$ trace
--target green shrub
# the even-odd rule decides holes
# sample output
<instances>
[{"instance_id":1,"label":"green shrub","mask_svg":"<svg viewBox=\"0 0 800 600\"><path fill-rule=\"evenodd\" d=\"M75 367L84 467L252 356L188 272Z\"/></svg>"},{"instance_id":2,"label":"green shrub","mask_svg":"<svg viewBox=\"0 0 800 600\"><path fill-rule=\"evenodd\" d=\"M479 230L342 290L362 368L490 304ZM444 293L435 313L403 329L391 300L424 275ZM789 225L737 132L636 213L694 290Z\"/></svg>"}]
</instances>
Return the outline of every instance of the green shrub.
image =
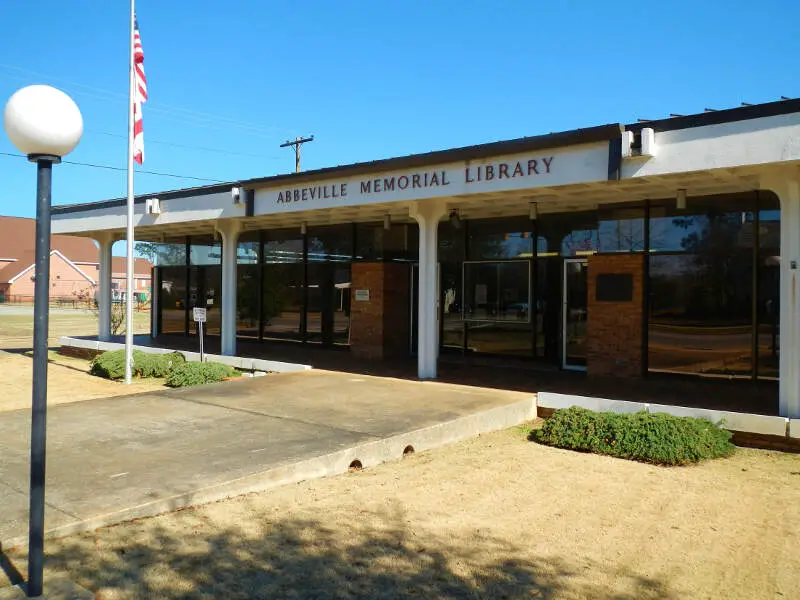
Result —
<instances>
[{"instance_id":1,"label":"green shrub","mask_svg":"<svg viewBox=\"0 0 800 600\"><path fill-rule=\"evenodd\" d=\"M185 363L185 358L181 353L155 354L147 353L137 350L133 350L133 375L141 377L166 377L172 368L177 364ZM125 350L114 350L105 352L95 357L90 366L90 374L110 379L120 379L124 377L125 367Z\"/></svg>"},{"instance_id":2,"label":"green shrub","mask_svg":"<svg viewBox=\"0 0 800 600\"><path fill-rule=\"evenodd\" d=\"M650 463L668 465L680 465L697 462L706 459L730 456L736 448L730 443L731 433L705 419L685 417L677 417L663 413L650 414L644 411L632 414L604 412L596 413L580 407L572 407L567 409L555 411L551 418L545 421L541 429L531 432L529 438L540 443L564 448L610 455Z\"/></svg>"},{"instance_id":3,"label":"green shrub","mask_svg":"<svg viewBox=\"0 0 800 600\"><path fill-rule=\"evenodd\" d=\"M110 379L120 379L124 377L125 371L125 352L123 349L104 352L93 359L90 366L90 373L94 375ZM134 363L138 354L143 354L139 351L134 349Z\"/></svg>"},{"instance_id":4,"label":"green shrub","mask_svg":"<svg viewBox=\"0 0 800 600\"><path fill-rule=\"evenodd\" d=\"M180 352L172 352L174 353L157 354L142 353L134 358L134 371L137 376L144 378L152 377L159 378L167 377L171 371L173 367L186 362L185 358Z\"/></svg>"},{"instance_id":5,"label":"green shrub","mask_svg":"<svg viewBox=\"0 0 800 600\"><path fill-rule=\"evenodd\" d=\"M166 381L166 385L172 387L184 387L219 382L226 378L238 375L238 372L234 368L218 363L184 362L186 363L176 365L170 373Z\"/></svg>"}]
</instances>

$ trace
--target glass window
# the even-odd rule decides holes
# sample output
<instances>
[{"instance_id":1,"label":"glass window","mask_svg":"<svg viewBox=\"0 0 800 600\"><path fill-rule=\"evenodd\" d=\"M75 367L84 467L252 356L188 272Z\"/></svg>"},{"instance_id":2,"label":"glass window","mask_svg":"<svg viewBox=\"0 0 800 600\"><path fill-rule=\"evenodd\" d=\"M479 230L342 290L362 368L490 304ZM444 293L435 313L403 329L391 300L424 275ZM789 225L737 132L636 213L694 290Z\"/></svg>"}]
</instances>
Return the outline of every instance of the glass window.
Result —
<instances>
[{"instance_id":1,"label":"glass window","mask_svg":"<svg viewBox=\"0 0 800 600\"><path fill-rule=\"evenodd\" d=\"M256 231L250 231L241 234L239 237L237 251L237 264L258 264L259 260L258 251L259 253L259 233Z\"/></svg>"},{"instance_id":2,"label":"glass window","mask_svg":"<svg viewBox=\"0 0 800 600\"><path fill-rule=\"evenodd\" d=\"M442 316L442 325L441 346L463 348L464 336L462 308L463 304L463 283L462 279L463 269L460 262L441 262L440 267L440 280Z\"/></svg>"},{"instance_id":3,"label":"glass window","mask_svg":"<svg viewBox=\"0 0 800 600\"><path fill-rule=\"evenodd\" d=\"M524 218L517 218L513 219L479 220L469 221L469 260L527 258L532 256L532 245L531 220Z\"/></svg>"},{"instance_id":4,"label":"glass window","mask_svg":"<svg viewBox=\"0 0 800 600\"><path fill-rule=\"evenodd\" d=\"M748 250L727 254L712 252L696 254L651 255L650 264L649 369L656 371L746 377L752 375L752 255Z\"/></svg>"},{"instance_id":5,"label":"glass window","mask_svg":"<svg viewBox=\"0 0 800 600\"><path fill-rule=\"evenodd\" d=\"M505 321L528 322L530 318L530 263L526 261L509 261L505 262L464 262L464 279L465 319L473 321Z\"/></svg>"},{"instance_id":6,"label":"glass window","mask_svg":"<svg viewBox=\"0 0 800 600\"><path fill-rule=\"evenodd\" d=\"M715 252L723 252L737 248L753 248L753 222L754 198L743 199L739 198L712 197L708 198L689 198L687 210L678 210L674 202L651 206L650 231L650 252L684 252L697 253L710 251Z\"/></svg>"},{"instance_id":7,"label":"glass window","mask_svg":"<svg viewBox=\"0 0 800 600\"><path fill-rule=\"evenodd\" d=\"M353 228L350 224L319 227L310 227L308 231L308 262L328 261L343 262L351 262L353 255Z\"/></svg>"},{"instance_id":8,"label":"glass window","mask_svg":"<svg viewBox=\"0 0 800 600\"><path fill-rule=\"evenodd\" d=\"M290 230L278 230L265 232L263 255L263 263L267 264L278 263L302 263L304 254L304 240L298 229L292 229Z\"/></svg>"},{"instance_id":9,"label":"glass window","mask_svg":"<svg viewBox=\"0 0 800 600\"><path fill-rule=\"evenodd\" d=\"M211 335L219 335L221 328L221 280L222 271L221 266L194 266L189 268L189 309L196 307L205 307L207 311L207 320L204 326L204 333ZM189 334L195 334L199 331L196 323L190 321Z\"/></svg>"},{"instance_id":10,"label":"glass window","mask_svg":"<svg viewBox=\"0 0 800 600\"><path fill-rule=\"evenodd\" d=\"M545 358L552 362L557 362L561 360L561 350L559 345L561 336L563 274L563 261L558 256L538 258L537 262L535 311L536 345L535 356Z\"/></svg>"},{"instance_id":11,"label":"glass window","mask_svg":"<svg viewBox=\"0 0 800 600\"><path fill-rule=\"evenodd\" d=\"M539 256L556 256L571 257L589 255L600 251L600 241L598 229L598 217L596 212L587 212L581 213L569 213L549 214L541 215L537 222L537 252Z\"/></svg>"},{"instance_id":12,"label":"glass window","mask_svg":"<svg viewBox=\"0 0 800 600\"><path fill-rule=\"evenodd\" d=\"M350 277L351 271L350 264L329 262L309 264L308 269L308 302L307 325L308 339L314 341L322 341L326 343L345 344L349 343L350 285Z\"/></svg>"},{"instance_id":13,"label":"glass window","mask_svg":"<svg viewBox=\"0 0 800 600\"><path fill-rule=\"evenodd\" d=\"M242 337L257 338L259 323L259 279L261 266L257 264L238 264L237 269L237 336Z\"/></svg>"},{"instance_id":14,"label":"glass window","mask_svg":"<svg viewBox=\"0 0 800 600\"><path fill-rule=\"evenodd\" d=\"M374 261L411 261L416 260L418 253L418 229L416 224L392 224L389 230L385 230L382 223L361 223L356 225L356 239L355 260Z\"/></svg>"},{"instance_id":15,"label":"glass window","mask_svg":"<svg viewBox=\"0 0 800 600\"><path fill-rule=\"evenodd\" d=\"M779 372L780 340L780 313L779 309L780 277L780 209L778 199L773 195L760 191L759 208L759 249L757 266L758 270L757 326L758 336L758 377L766 379L777 379Z\"/></svg>"},{"instance_id":16,"label":"glass window","mask_svg":"<svg viewBox=\"0 0 800 600\"><path fill-rule=\"evenodd\" d=\"M210 235L206 236L190 236L190 264L195 265L220 265L222 256L222 245L220 240L215 240L213 236Z\"/></svg>"},{"instance_id":17,"label":"glass window","mask_svg":"<svg viewBox=\"0 0 800 600\"><path fill-rule=\"evenodd\" d=\"M462 223L459 228L454 227L452 223L448 221L444 221L439 224L438 231L438 260L443 263L447 262L454 263L461 263L464 259L464 234L466 226Z\"/></svg>"},{"instance_id":18,"label":"glass window","mask_svg":"<svg viewBox=\"0 0 800 600\"><path fill-rule=\"evenodd\" d=\"M187 287L187 267L158 267L160 274L160 295L158 303L158 308L160 312L160 332L165 334L172 333L184 334L186 326L186 308L185 303Z\"/></svg>"},{"instance_id":19,"label":"glass window","mask_svg":"<svg viewBox=\"0 0 800 600\"><path fill-rule=\"evenodd\" d=\"M621 253L644 252L644 219L645 213L644 208L621 208L599 212L598 227L598 250L602 253Z\"/></svg>"},{"instance_id":20,"label":"glass window","mask_svg":"<svg viewBox=\"0 0 800 600\"><path fill-rule=\"evenodd\" d=\"M304 273L305 267L301 262L284 264L276 263L263 265L263 334L264 338L302 340L302 321L304 290ZM286 257L285 253L280 255Z\"/></svg>"},{"instance_id":21,"label":"glass window","mask_svg":"<svg viewBox=\"0 0 800 600\"><path fill-rule=\"evenodd\" d=\"M162 266L177 266L186 264L186 248L185 239L168 243L157 243L143 242L137 243L137 253L151 259L155 265Z\"/></svg>"},{"instance_id":22,"label":"glass window","mask_svg":"<svg viewBox=\"0 0 800 600\"><path fill-rule=\"evenodd\" d=\"M756 230L756 194L688 198L687 209L677 210L674 200L651 206L650 235L650 276L649 365L650 370L734 377L752 377L754 365L753 351L754 257Z\"/></svg>"},{"instance_id":23,"label":"glass window","mask_svg":"<svg viewBox=\"0 0 800 600\"><path fill-rule=\"evenodd\" d=\"M528 358L532 356L532 332L530 323L495 322L482 323L474 322L468 322L468 339L467 350L471 352L517 356L523 358Z\"/></svg>"}]
</instances>

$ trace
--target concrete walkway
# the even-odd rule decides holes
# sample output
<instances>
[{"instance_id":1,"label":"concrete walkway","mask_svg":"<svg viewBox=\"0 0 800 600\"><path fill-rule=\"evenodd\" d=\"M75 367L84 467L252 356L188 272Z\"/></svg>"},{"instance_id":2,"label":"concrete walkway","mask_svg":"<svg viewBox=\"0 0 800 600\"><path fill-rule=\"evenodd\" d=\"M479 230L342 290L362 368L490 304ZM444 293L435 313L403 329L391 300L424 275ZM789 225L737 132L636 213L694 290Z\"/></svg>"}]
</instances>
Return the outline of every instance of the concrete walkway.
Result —
<instances>
[{"instance_id":1,"label":"concrete walkway","mask_svg":"<svg viewBox=\"0 0 800 600\"><path fill-rule=\"evenodd\" d=\"M48 410L47 499L46 527L50 535L62 535L106 524L305 479L346 471L354 459L366 466L401 457L407 445L418 451L534 418L536 405L531 394L424 382L417 382L321 371L305 371L201 387L87 401L55 406ZM7 547L23 542L27 535L30 412L14 411L0 414L0 542Z\"/></svg>"}]
</instances>

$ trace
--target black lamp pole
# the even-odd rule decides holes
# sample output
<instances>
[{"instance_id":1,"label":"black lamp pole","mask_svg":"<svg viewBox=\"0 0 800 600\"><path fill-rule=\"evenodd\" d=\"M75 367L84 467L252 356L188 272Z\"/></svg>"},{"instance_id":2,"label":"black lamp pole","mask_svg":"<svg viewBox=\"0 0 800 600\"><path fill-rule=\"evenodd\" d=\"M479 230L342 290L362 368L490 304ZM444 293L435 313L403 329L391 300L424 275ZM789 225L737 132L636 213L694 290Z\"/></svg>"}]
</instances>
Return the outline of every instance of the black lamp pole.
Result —
<instances>
[{"instance_id":1,"label":"black lamp pole","mask_svg":"<svg viewBox=\"0 0 800 600\"><path fill-rule=\"evenodd\" d=\"M32 402L29 537L29 555L27 597L37 597L43 594L45 487L48 348L49 297L50 275L50 238L51 224L50 219L51 199L52 165L60 162L60 157L50 155L32 154L27 158L37 164L37 197L36 220L35 270Z\"/></svg>"}]
</instances>

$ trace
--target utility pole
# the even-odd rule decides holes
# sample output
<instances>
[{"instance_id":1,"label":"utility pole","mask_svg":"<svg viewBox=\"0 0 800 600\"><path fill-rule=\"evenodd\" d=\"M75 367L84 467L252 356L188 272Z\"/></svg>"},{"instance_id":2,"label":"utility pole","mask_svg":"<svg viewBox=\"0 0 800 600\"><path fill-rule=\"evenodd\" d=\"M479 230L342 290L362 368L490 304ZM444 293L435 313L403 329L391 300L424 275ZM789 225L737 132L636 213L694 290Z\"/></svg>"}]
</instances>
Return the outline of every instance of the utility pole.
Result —
<instances>
[{"instance_id":1,"label":"utility pole","mask_svg":"<svg viewBox=\"0 0 800 600\"><path fill-rule=\"evenodd\" d=\"M301 166L301 146L303 143L310 142L314 140L314 136L313 135L307 138L298 137L293 141L287 141L279 146L282 148L287 147L294 146L296 158L296 167L295 172L300 172Z\"/></svg>"}]
</instances>

